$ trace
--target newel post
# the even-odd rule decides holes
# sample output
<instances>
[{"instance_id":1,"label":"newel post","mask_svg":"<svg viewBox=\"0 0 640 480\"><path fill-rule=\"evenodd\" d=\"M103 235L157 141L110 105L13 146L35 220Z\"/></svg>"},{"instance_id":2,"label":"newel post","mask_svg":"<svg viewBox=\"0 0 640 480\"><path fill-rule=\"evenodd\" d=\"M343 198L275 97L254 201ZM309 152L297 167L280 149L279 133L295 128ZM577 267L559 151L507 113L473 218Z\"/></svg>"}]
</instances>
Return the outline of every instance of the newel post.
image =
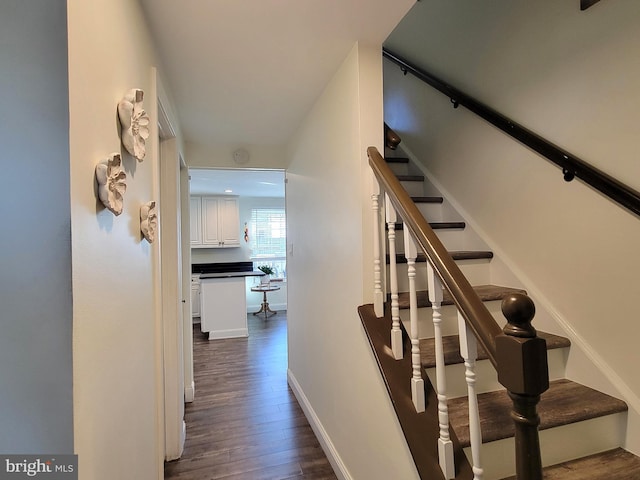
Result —
<instances>
[{"instance_id":1,"label":"newel post","mask_svg":"<svg viewBox=\"0 0 640 480\"><path fill-rule=\"evenodd\" d=\"M521 294L513 294L503 300L502 311L508 321L501 335L496 336L496 355L498 367L498 380L508 391L513 403L512 418L515 424L516 478L520 480L542 480L542 465L538 432L540 421L537 411L537 406L541 394L549 388L549 380L547 358L546 341L538 336L531 323L535 313L535 306L528 296Z\"/></svg>"}]
</instances>

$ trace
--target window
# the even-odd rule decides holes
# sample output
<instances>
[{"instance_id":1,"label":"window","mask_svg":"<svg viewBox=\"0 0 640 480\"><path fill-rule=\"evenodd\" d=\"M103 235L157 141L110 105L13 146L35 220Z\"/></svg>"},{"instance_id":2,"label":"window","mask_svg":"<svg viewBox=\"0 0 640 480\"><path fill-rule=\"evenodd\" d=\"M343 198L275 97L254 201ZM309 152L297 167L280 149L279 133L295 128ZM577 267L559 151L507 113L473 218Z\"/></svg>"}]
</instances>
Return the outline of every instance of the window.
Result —
<instances>
[{"instance_id":1,"label":"window","mask_svg":"<svg viewBox=\"0 0 640 480\"><path fill-rule=\"evenodd\" d=\"M269 265L275 270L273 278L286 278L286 218L284 208L257 208L252 209L250 238L252 253L252 258L255 268L262 265Z\"/></svg>"}]
</instances>

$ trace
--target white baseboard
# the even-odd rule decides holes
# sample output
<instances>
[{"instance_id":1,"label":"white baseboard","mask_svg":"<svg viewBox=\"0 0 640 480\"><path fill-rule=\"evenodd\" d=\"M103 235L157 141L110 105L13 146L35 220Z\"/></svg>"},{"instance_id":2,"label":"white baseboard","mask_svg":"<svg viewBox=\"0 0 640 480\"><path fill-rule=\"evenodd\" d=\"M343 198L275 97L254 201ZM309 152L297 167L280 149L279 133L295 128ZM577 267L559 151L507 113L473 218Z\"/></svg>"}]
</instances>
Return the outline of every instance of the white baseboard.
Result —
<instances>
[{"instance_id":1,"label":"white baseboard","mask_svg":"<svg viewBox=\"0 0 640 480\"><path fill-rule=\"evenodd\" d=\"M238 329L214 330L209 332L209 340L216 339L234 338L243 337L248 337L248 328L240 328Z\"/></svg>"},{"instance_id":2,"label":"white baseboard","mask_svg":"<svg viewBox=\"0 0 640 480\"><path fill-rule=\"evenodd\" d=\"M194 401L195 395L195 383L193 380L190 385L185 386L185 401L186 403L190 403Z\"/></svg>"},{"instance_id":3,"label":"white baseboard","mask_svg":"<svg viewBox=\"0 0 640 480\"><path fill-rule=\"evenodd\" d=\"M184 448L186 440L186 421L182 420L182 427L180 439L180 450L179 457L181 457L184 451Z\"/></svg>"},{"instance_id":4,"label":"white baseboard","mask_svg":"<svg viewBox=\"0 0 640 480\"><path fill-rule=\"evenodd\" d=\"M165 440L165 448L164 461L172 461L181 458L183 453L186 440L186 423L184 418L179 426L179 432L177 433L178 439L172 438L170 443ZM177 445L173 442L177 441ZM172 436L176 436L173 433Z\"/></svg>"},{"instance_id":5,"label":"white baseboard","mask_svg":"<svg viewBox=\"0 0 640 480\"><path fill-rule=\"evenodd\" d=\"M333 469L336 475L339 480L353 480L337 451L326 431L315 413L301 387L289 368L287 372L288 383L299 403L306 417Z\"/></svg>"}]
</instances>

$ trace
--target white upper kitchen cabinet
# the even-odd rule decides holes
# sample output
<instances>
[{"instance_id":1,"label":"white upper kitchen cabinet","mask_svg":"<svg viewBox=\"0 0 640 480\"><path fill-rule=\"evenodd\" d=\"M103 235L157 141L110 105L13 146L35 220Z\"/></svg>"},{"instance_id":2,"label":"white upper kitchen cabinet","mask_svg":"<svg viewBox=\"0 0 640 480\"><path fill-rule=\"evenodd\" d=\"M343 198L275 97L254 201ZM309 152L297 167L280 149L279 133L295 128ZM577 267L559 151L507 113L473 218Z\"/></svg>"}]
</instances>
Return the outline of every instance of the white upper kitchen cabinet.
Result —
<instances>
[{"instance_id":1,"label":"white upper kitchen cabinet","mask_svg":"<svg viewBox=\"0 0 640 480\"><path fill-rule=\"evenodd\" d=\"M237 197L223 197L204 196L200 197L191 197L191 246L197 248L219 248L240 247L240 239L239 210Z\"/></svg>"},{"instance_id":2,"label":"white upper kitchen cabinet","mask_svg":"<svg viewBox=\"0 0 640 480\"><path fill-rule=\"evenodd\" d=\"M190 242L191 246L196 246L202 244L202 216L201 197L190 197Z\"/></svg>"}]
</instances>

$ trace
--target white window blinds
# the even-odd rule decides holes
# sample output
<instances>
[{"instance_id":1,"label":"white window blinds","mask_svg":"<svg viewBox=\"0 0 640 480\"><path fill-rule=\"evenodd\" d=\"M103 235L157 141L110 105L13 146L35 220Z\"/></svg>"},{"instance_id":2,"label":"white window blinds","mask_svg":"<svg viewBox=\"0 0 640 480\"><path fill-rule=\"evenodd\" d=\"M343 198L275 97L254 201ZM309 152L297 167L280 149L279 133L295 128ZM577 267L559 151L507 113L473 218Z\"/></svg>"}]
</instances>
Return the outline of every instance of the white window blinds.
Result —
<instances>
[{"instance_id":1,"label":"white window blinds","mask_svg":"<svg viewBox=\"0 0 640 480\"><path fill-rule=\"evenodd\" d=\"M286 223L285 210L282 208L257 208L252 210L251 231L251 245L253 258L286 258Z\"/></svg>"}]
</instances>

